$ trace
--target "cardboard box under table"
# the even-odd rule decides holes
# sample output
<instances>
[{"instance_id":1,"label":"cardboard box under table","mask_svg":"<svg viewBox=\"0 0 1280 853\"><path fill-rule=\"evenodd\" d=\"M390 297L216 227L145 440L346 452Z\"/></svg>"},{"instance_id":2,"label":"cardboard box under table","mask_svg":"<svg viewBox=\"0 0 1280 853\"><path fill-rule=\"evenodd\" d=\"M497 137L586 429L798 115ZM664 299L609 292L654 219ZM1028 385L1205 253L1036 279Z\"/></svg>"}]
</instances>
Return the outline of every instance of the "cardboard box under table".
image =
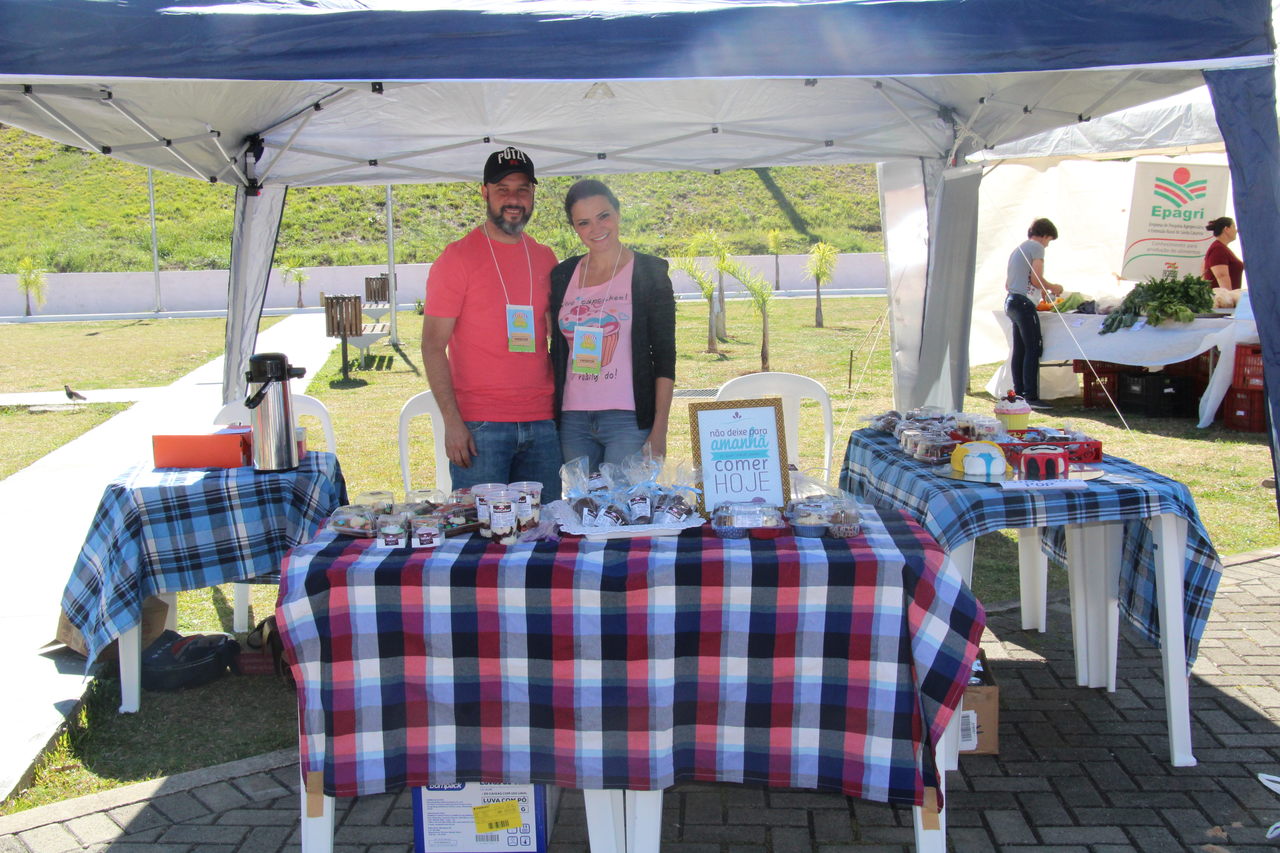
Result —
<instances>
[{"instance_id":1,"label":"cardboard box under table","mask_svg":"<svg viewBox=\"0 0 1280 853\"><path fill-rule=\"evenodd\" d=\"M979 650L973 673L982 683L968 685L964 692L960 722L959 751L963 754L999 754L999 687L990 668L984 651Z\"/></svg>"},{"instance_id":2,"label":"cardboard box under table","mask_svg":"<svg viewBox=\"0 0 1280 853\"><path fill-rule=\"evenodd\" d=\"M523 853L546 853L550 834L550 818L555 812L554 796L559 789L542 785L487 783L467 783L412 788L415 853L503 853L514 850Z\"/></svg>"}]
</instances>

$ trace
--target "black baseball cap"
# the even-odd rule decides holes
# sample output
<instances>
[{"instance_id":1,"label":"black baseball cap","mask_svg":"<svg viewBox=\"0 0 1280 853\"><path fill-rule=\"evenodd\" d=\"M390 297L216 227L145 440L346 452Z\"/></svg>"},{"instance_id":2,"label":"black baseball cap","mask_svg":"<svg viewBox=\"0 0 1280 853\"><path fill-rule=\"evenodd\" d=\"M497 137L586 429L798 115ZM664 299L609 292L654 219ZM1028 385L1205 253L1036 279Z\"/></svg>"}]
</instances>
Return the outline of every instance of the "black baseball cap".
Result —
<instances>
[{"instance_id":1,"label":"black baseball cap","mask_svg":"<svg viewBox=\"0 0 1280 853\"><path fill-rule=\"evenodd\" d=\"M514 173L520 173L526 175L533 184L537 183L532 162L525 153L513 147L508 147L500 151L493 152L486 161L483 176L483 182L487 184L500 181L507 176Z\"/></svg>"}]
</instances>

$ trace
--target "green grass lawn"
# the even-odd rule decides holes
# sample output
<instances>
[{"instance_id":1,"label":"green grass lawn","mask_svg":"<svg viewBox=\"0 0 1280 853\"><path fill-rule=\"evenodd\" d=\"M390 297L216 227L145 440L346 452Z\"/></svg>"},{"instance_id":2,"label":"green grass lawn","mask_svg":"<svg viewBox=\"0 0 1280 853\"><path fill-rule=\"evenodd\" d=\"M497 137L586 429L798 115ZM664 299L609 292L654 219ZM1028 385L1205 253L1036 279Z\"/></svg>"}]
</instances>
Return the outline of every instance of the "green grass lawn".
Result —
<instances>
[{"instance_id":1,"label":"green grass lawn","mask_svg":"<svg viewBox=\"0 0 1280 853\"><path fill-rule=\"evenodd\" d=\"M60 391L65 383L78 390L164 386L223 353L226 323L222 318L150 318L131 320L0 324L0 343L7 355L0 363L0 393L48 391ZM280 320L281 316L263 317L258 329L264 330Z\"/></svg>"},{"instance_id":2,"label":"green grass lawn","mask_svg":"<svg viewBox=\"0 0 1280 853\"><path fill-rule=\"evenodd\" d=\"M0 807L0 813L247 756L294 743L297 714L290 691L271 676L228 677L203 689L170 694L146 693L139 715L115 715L119 687L115 679L102 679L81 721L42 765L36 784L25 795ZM1051 414L1033 413L1031 423L1054 424L1067 420L1103 441L1107 453L1125 457L1187 483L1218 551L1226 555L1280 545L1273 495L1258 485L1270 472L1269 448L1263 435L1233 432L1217 427L1197 431L1192 421L1131 418L1126 432L1115 415L1081 407L1077 399L1059 401ZM892 407L892 381L884 299L824 299L825 329L813 328L813 299L776 299L770 309L771 369L814 376L832 392L835 428L833 470L838 470L846 436L871 415ZM333 418L342 464L351 494L376 489L401 490L395 425L403 402L426 387L419 352L420 316L404 311L398 317L401 345L375 344L368 360L343 381L337 349L308 390L325 402ZM678 305L678 389L714 389L729 378L760 370L760 320L748 303L734 301L727 306L728 339L716 353L708 353L705 302ZM989 605L1017 599L1017 552L1013 536L998 532L979 539L975 557L974 592ZM179 629L184 632L230 630L230 585L180 594ZM413 487L434 485L433 454L427 420L415 423L412 445ZM814 468L821 462L821 421L816 405L802 411L800 468ZM686 399L677 398L671 422L669 452L687 459L690 453ZM275 587L254 586L253 621L272 612ZM993 401L984 392L970 393L964 403L968 411L990 411ZM995 365L973 370L972 388L982 388ZM1065 572L1053 571L1052 582L1062 586Z\"/></svg>"},{"instance_id":3,"label":"green grass lawn","mask_svg":"<svg viewBox=\"0 0 1280 853\"><path fill-rule=\"evenodd\" d=\"M127 403L102 403L91 405L52 407L0 406L0 438L7 450L0 458L0 479L5 478L39 459L127 408Z\"/></svg>"}]
</instances>

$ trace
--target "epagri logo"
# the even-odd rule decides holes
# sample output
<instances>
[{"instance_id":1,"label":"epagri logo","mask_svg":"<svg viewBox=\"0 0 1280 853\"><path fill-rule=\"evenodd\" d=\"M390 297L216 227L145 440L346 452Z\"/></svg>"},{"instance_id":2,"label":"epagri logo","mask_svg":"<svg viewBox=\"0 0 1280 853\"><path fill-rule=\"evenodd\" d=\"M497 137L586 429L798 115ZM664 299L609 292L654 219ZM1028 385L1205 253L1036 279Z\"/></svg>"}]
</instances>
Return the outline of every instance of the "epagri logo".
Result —
<instances>
[{"instance_id":1,"label":"epagri logo","mask_svg":"<svg viewBox=\"0 0 1280 853\"><path fill-rule=\"evenodd\" d=\"M1179 167L1172 173L1172 178L1156 177L1153 192L1155 197L1169 203L1172 208L1156 202L1151 209L1151 218L1163 220L1172 219L1185 221L1204 220L1206 216L1204 208L1184 209L1186 205L1206 197L1208 185L1207 179L1192 179L1191 171L1185 167Z\"/></svg>"}]
</instances>

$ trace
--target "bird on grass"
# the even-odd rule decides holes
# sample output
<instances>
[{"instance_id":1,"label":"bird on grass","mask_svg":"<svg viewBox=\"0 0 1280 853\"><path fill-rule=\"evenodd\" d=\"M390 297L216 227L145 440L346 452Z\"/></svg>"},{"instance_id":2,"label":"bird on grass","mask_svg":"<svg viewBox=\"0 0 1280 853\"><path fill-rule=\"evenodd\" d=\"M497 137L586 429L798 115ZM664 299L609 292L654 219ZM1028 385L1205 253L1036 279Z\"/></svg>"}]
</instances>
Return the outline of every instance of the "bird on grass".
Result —
<instances>
[{"instance_id":1,"label":"bird on grass","mask_svg":"<svg viewBox=\"0 0 1280 853\"><path fill-rule=\"evenodd\" d=\"M85 401L86 397L80 393L70 388L69 385L64 384L64 390L67 397L73 401Z\"/></svg>"}]
</instances>

